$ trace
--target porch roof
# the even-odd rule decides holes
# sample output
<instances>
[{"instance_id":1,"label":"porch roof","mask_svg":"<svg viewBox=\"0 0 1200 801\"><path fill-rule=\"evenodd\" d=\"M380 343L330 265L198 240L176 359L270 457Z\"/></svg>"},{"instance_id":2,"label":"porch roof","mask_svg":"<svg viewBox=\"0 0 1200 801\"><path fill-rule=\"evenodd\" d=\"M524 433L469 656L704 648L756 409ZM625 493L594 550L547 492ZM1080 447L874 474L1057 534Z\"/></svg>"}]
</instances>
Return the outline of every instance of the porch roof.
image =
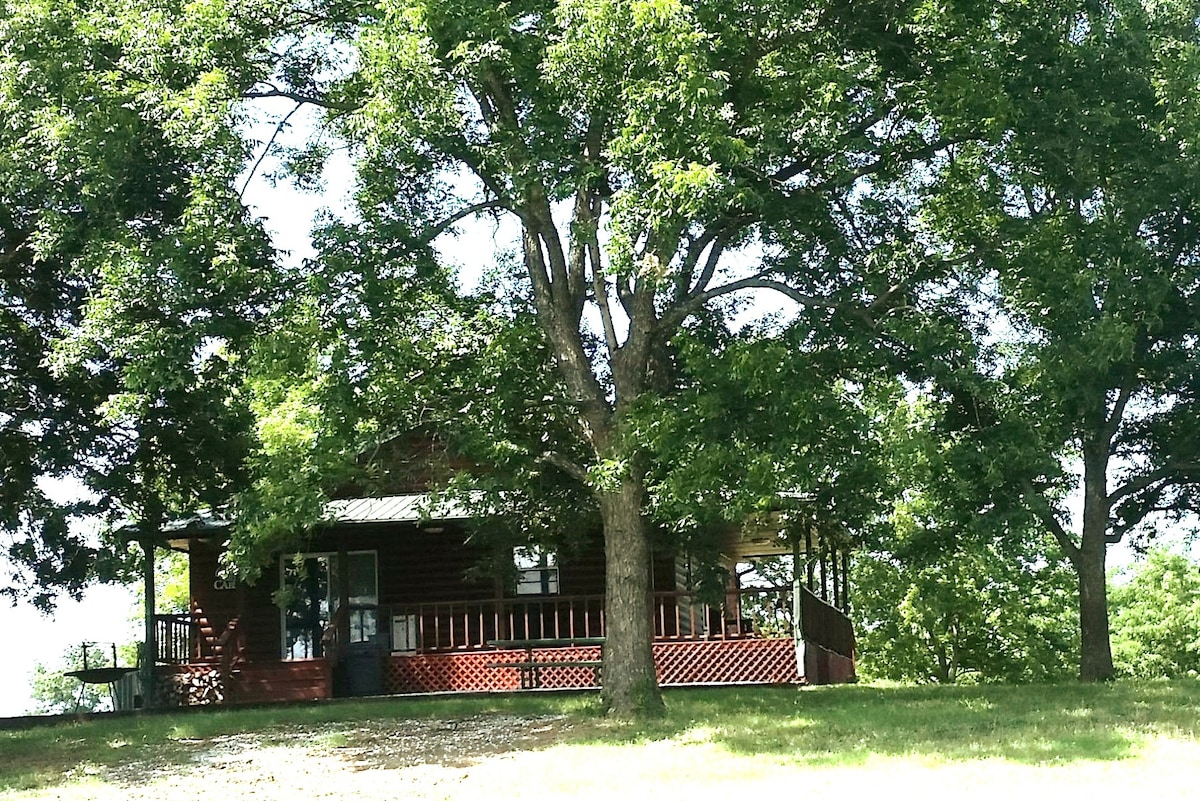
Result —
<instances>
[{"instance_id":1,"label":"porch roof","mask_svg":"<svg viewBox=\"0 0 1200 801\"><path fill-rule=\"evenodd\" d=\"M435 500L435 496L427 493L416 493L373 498L351 498L332 501L326 505L322 521L327 524L411 523L469 519L471 515L461 504L448 500ZM177 550L188 551L192 538L206 538L226 534L233 522L222 515L210 512L203 512L167 521L160 530L160 543ZM139 526L127 523L117 530L130 540L137 539L140 534Z\"/></svg>"},{"instance_id":2,"label":"porch roof","mask_svg":"<svg viewBox=\"0 0 1200 801\"><path fill-rule=\"evenodd\" d=\"M471 515L462 505L451 500L435 500L434 496L426 493L419 493L373 498L354 498L332 501L326 506L325 521L337 523L363 523L416 522L428 521L468 519Z\"/></svg>"}]
</instances>

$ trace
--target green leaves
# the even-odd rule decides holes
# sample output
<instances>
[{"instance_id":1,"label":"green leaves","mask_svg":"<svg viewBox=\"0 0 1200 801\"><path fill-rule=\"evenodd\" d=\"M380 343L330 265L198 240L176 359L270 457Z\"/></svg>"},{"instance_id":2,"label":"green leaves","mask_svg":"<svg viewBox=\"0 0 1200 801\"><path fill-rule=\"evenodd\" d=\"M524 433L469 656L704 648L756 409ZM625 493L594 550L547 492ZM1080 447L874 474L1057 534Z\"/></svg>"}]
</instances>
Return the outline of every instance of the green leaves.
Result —
<instances>
[{"instance_id":1,"label":"green leaves","mask_svg":"<svg viewBox=\"0 0 1200 801\"><path fill-rule=\"evenodd\" d=\"M1200 566L1188 557L1162 549L1154 549L1147 554L1144 561L1128 569L1114 581L1109 597L1112 609L1113 655L1117 669L1121 675L1142 679L1193 676L1200 674Z\"/></svg>"},{"instance_id":2,"label":"green leaves","mask_svg":"<svg viewBox=\"0 0 1200 801\"><path fill-rule=\"evenodd\" d=\"M211 38L179 38L183 9L160 5L34 3L7 16L0 30L0 108L8 122L0 131L0 295L4 310L26 328L0 327L0 345L13 331L22 356L0 373L0 393L24 395L0 421L31 444L23 452L5 451L5 479L25 474L0 515L0 525L17 536L10 555L30 569L14 586L28 581L46 602L58 586L75 593L90 579L112 580L126 544L109 533L97 540L61 519L90 510L102 512L107 526L159 526L165 516L223 504L240 479L249 415L238 395L239 355L272 301L274 276L263 233L248 218L231 186L246 151L232 127L233 86L247 77L229 62L204 66ZM49 510L35 483L48 478L75 481L92 501Z\"/></svg>"}]
</instances>

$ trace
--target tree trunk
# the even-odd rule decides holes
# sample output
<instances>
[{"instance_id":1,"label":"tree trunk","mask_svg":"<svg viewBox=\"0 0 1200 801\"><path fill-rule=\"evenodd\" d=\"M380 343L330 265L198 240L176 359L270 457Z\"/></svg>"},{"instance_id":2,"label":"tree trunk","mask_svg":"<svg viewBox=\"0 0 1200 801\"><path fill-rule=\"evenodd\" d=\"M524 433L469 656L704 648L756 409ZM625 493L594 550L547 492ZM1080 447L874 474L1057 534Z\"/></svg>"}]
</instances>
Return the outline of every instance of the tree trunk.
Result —
<instances>
[{"instance_id":1,"label":"tree trunk","mask_svg":"<svg viewBox=\"0 0 1200 801\"><path fill-rule=\"evenodd\" d=\"M1107 603L1106 568L1107 534L1110 506L1107 489L1107 466L1102 454L1085 454L1083 529L1079 548L1072 558L1078 575L1081 646L1080 679L1086 682L1108 681L1114 678Z\"/></svg>"},{"instance_id":2,"label":"tree trunk","mask_svg":"<svg viewBox=\"0 0 1200 801\"><path fill-rule=\"evenodd\" d=\"M625 477L616 489L600 493L599 502L604 531L606 558L606 642L604 650L603 696L609 712L616 717L631 718L663 714L663 702L658 688L653 656L651 560L648 538L642 513L645 493L640 477Z\"/></svg>"},{"instance_id":3,"label":"tree trunk","mask_svg":"<svg viewBox=\"0 0 1200 801\"><path fill-rule=\"evenodd\" d=\"M1089 550L1081 550L1077 566L1079 586L1081 645L1080 679L1084 681L1091 682L1111 680L1114 676L1110 637L1106 592L1105 552L1102 542L1101 547L1093 552Z\"/></svg>"}]
</instances>

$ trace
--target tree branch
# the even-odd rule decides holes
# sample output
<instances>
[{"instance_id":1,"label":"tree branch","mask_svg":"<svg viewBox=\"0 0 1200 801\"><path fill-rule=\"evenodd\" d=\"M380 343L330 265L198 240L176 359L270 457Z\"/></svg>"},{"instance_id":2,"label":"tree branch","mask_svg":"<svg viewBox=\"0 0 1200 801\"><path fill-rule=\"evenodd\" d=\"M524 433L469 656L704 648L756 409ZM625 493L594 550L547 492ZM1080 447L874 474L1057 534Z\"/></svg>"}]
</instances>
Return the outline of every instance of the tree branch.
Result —
<instances>
[{"instance_id":1,"label":"tree branch","mask_svg":"<svg viewBox=\"0 0 1200 801\"><path fill-rule=\"evenodd\" d=\"M421 237L420 244L428 244L458 222L468 217L488 209L497 209L509 211L519 214L508 207L506 203L498 198L477 203L462 209L436 225Z\"/></svg>"},{"instance_id":2,"label":"tree branch","mask_svg":"<svg viewBox=\"0 0 1200 801\"><path fill-rule=\"evenodd\" d=\"M288 124L291 118L303 107L302 103L297 102L291 110L277 123L271 136L265 145L261 153L248 173L237 196L241 200L256 172L270 152L276 140Z\"/></svg>"},{"instance_id":3,"label":"tree branch","mask_svg":"<svg viewBox=\"0 0 1200 801\"><path fill-rule=\"evenodd\" d=\"M675 278L674 302L682 302L687 294L694 275L695 268L704 252L716 235L715 229L707 229L700 237L688 237L688 247Z\"/></svg>"},{"instance_id":4,"label":"tree branch","mask_svg":"<svg viewBox=\"0 0 1200 801\"><path fill-rule=\"evenodd\" d=\"M723 235L715 236L710 248L708 256L699 276L688 292L689 297L694 297L706 290L714 275L720 259L729 240L729 236Z\"/></svg>"},{"instance_id":5,"label":"tree branch","mask_svg":"<svg viewBox=\"0 0 1200 801\"><path fill-rule=\"evenodd\" d=\"M388 248L385 252L388 258L396 258L415 249L428 245L457 222L472 215L488 209L497 209L507 211L520 217L520 212L512 208L504 201L498 198L473 204L460 210L432 227L414 241L401 243L395 247Z\"/></svg>"},{"instance_id":6,"label":"tree branch","mask_svg":"<svg viewBox=\"0 0 1200 801\"><path fill-rule=\"evenodd\" d=\"M769 180L774 183L784 183L808 170L815 169L816 165L815 159L797 161L785 166L768 176ZM859 125L852 128L839 138L839 143L843 144L849 140L865 134L869 129L883 120L894 111L894 107L888 106L880 112L861 121ZM834 148L838 152L842 151L844 147Z\"/></svg>"},{"instance_id":7,"label":"tree branch","mask_svg":"<svg viewBox=\"0 0 1200 801\"><path fill-rule=\"evenodd\" d=\"M1036 508L1031 509L1034 513L1050 531L1073 564L1077 562L1081 550L1063 526L1046 500L1043 494L1037 491L1030 480L1026 479L1022 482L1025 496L1028 502Z\"/></svg>"},{"instance_id":8,"label":"tree branch","mask_svg":"<svg viewBox=\"0 0 1200 801\"><path fill-rule=\"evenodd\" d=\"M608 295L608 287L600 260L600 250L598 245L593 245L591 251L593 289L601 316L606 343L610 356L615 355L620 346L615 327Z\"/></svg>"},{"instance_id":9,"label":"tree branch","mask_svg":"<svg viewBox=\"0 0 1200 801\"><path fill-rule=\"evenodd\" d=\"M845 305L834 301L806 294L780 281L768 278L760 274L726 284L692 295L685 305L689 311L717 297L752 288L770 289L782 294L805 306L838 309L844 309Z\"/></svg>"},{"instance_id":10,"label":"tree branch","mask_svg":"<svg viewBox=\"0 0 1200 801\"><path fill-rule=\"evenodd\" d=\"M1127 482L1109 495L1109 503L1114 505L1129 497L1145 491L1157 483L1168 480L1176 473L1200 470L1200 464L1194 463L1168 463L1137 478Z\"/></svg>"},{"instance_id":11,"label":"tree branch","mask_svg":"<svg viewBox=\"0 0 1200 801\"><path fill-rule=\"evenodd\" d=\"M1127 380L1120 388L1112 409L1101 430L1106 442L1111 442L1120 426L1126 406L1134 391L1134 384L1133 380Z\"/></svg>"},{"instance_id":12,"label":"tree branch","mask_svg":"<svg viewBox=\"0 0 1200 801\"><path fill-rule=\"evenodd\" d=\"M540 455L536 460L555 467L586 485L589 481L589 476L587 470L561 453L554 451L547 451Z\"/></svg>"},{"instance_id":13,"label":"tree branch","mask_svg":"<svg viewBox=\"0 0 1200 801\"><path fill-rule=\"evenodd\" d=\"M362 107L357 104L336 102L320 97L278 88L272 84L265 84L271 88L263 90L248 90L241 95L245 99L285 98L302 105L313 105L323 108L340 111L356 111Z\"/></svg>"},{"instance_id":14,"label":"tree branch","mask_svg":"<svg viewBox=\"0 0 1200 801\"><path fill-rule=\"evenodd\" d=\"M946 148L964 141L970 141L965 137L955 137L938 139L922 147L896 153L884 152L875 161L839 175L830 176L824 180L807 187L808 191L820 192L836 187L846 187L859 179L879 172L891 164L900 161L916 161L929 158Z\"/></svg>"}]
</instances>

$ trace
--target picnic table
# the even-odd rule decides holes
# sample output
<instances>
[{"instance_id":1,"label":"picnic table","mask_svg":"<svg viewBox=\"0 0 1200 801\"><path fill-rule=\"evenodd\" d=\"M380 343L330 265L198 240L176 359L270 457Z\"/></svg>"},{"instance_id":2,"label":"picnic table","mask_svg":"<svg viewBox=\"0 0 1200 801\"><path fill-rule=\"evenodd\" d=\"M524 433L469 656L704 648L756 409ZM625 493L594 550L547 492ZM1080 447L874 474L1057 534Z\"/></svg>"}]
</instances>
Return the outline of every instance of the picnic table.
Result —
<instances>
[{"instance_id":1,"label":"picnic table","mask_svg":"<svg viewBox=\"0 0 1200 801\"><path fill-rule=\"evenodd\" d=\"M520 670L521 689L532 689L541 687L541 670L547 668L572 667L591 668L595 684L600 685L602 660L569 660L549 658L534 658L534 651L540 649L593 646L603 646L605 637L570 637L565 638L510 639L489 640L487 645L503 650L524 650L524 659L517 661L503 661L489 663L488 668Z\"/></svg>"}]
</instances>

